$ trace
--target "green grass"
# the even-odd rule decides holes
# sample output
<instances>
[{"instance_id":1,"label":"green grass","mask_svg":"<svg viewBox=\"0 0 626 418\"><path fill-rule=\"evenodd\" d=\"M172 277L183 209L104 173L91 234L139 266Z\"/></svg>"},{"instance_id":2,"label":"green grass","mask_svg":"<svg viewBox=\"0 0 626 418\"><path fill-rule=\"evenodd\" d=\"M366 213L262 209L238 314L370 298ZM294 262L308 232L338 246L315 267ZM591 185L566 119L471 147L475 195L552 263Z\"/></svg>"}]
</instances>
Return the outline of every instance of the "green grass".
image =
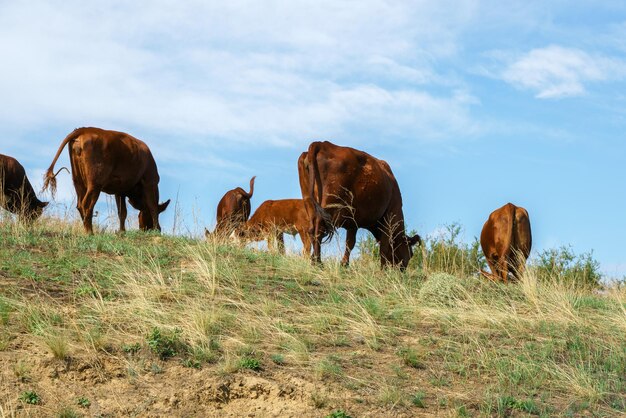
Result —
<instances>
[{"instance_id":1,"label":"green grass","mask_svg":"<svg viewBox=\"0 0 626 418\"><path fill-rule=\"evenodd\" d=\"M380 269L377 260L364 254L346 270L330 259L321 267L312 267L307 259L250 250L214 240L209 242L131 231L124 235L100 233L90 237L54 220L45 220L30 229L0 221L0 278L8 278L0 289L0 349L11 352L12 341L43 347L50 357L64 360L106 358L106 362L120 362L133 380L148 374L157 379L177 367L187 373L207 372L211 375L286 376L306 380L316 395L311 399L322 415L335 411L366 411L378 407L381 415L424 409L426 413L463 416L490 415L618 415L626 412L626 290L615 286L598 293L588 285L596 276L588 272L594 263L586 256L579 259L567 253L573 267L564 262L552 271L532 263L519 283L505 285L484 280L470 273L482 261L473 246L462 247L449 239L430 244L405 273ZM39 379L16 351L13 378L23 383ZM550 253L545 262L559 259L558 253ZM577 274L586 275L581 285L576 285ZM64 404L76 404L76 398L67 398Z\"/></svg>"}]
</instances>

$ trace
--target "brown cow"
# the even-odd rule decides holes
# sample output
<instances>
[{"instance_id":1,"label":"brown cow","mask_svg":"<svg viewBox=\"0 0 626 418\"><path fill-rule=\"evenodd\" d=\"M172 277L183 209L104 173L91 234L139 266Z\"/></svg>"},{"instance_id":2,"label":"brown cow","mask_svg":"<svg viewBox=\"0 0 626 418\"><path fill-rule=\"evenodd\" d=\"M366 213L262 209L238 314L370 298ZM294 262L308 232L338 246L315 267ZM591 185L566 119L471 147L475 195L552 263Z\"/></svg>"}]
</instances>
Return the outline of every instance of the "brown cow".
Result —
<instances>
[{"instance_id":1,"label":"brown cow","mask_svg":"<svg viewBox=\"0 0 626 418\"><path fill-rule=\"evenodd\" d=\"M303 162L299 162L299 172L303 198L310 218L309 232L313 238L313 261L321 262L321 241L323 231L329 231L329 237L335 228L342 227L347 231L345 252L341 264L348 265L351 251L355 245L357 229L362 228L369 230L380 244L381 263L383 267L390 264L404 270L413 254L412 246L421 242L419 235L408 237L405 233L404 217L402 209L402 197L396 180L388 164L364 152L352 148L338 146L326 141L310 144Z\"/></svg>"},{"instance_id":2,"label":"brown cow","mask_svg":"<svg viewBox=\"0 0 626 418\"><path fill-rule=\"evenodd\" d=\"M247 222L245 228L242 232L242 237L248 240L254 241L267 239L269 245L271 240L278 244L279 251L284 254L284 246L283 233L287 233L293 235L299 234L303 244L303 254L310 257L311 249L311 240L308 232L309 228L309 219L302 199L284 199L282 200L268 200L262 203Z\"/></svg>"},{"instance_id":3,"label":"brown cow","mask_svg":"<svg viewBox=\"0 0 626 418\"><path fill-rule=\"evenodd\" d=\"M160 230L158 215L166 209L170 201L158 204L159 195L158 184L160 179L155 161L148 147L144 142L125 133L90 127L76 129L63 140L45 176L44 189L51 187L53 194L56 189L56 176L53 172L54 166L64 147L68 145L73 181L77 196L77 207L87 233L93 234L92 219L94 207L101 192L115 195L120 223L120 231L124 231L127 213L126 197L132 206L139 210L139 223L142 230L153 229Z\"/></svg>"},{"instance_id":4,"label":"brown cow","mask_svg":"<svg viewBox=\"0 0 626 418\"><path fill-rule=\"evenodd\" d=\"M38 199L33 188L26 175L24 167L14 158L0 154L0 189L2 193L0 195L0 207L1 207L19 216L20 220L28 222L37 219L42 213L43 209L47 206L48 202L43 202Z\"/></svg>"},{"instance_id":5,"label":"brown cow","mask_svg":"<svg viewBox=\"0 0 626 418\"><path fill-rule=\"evenodd\" d=\"M482 274L489 278L507 282L509 272L516 279L521 277L526 261L529 257L532 245L531 229L528 212L524 208L508 203L491 213L482 230L480 240L482 249L492 273L490 274L481 270Z\"/></svg>"},{"instance_id":6,"label":"brown cow","mask_svg":"<svg viewBox=\"0 0 626 418\"><path fill-rule=\"evenodd\" d=\"M250 200L254 192L254 184L256 176L253 176L250 181L250 192L247 192L240 187L227 191L218 204L217 211L217 225L214 232L224 237L228 236L246 222L250 216L251 208ZM209 236L209 232L205 230L205 235Z\"/></svg>"}]
</instances>

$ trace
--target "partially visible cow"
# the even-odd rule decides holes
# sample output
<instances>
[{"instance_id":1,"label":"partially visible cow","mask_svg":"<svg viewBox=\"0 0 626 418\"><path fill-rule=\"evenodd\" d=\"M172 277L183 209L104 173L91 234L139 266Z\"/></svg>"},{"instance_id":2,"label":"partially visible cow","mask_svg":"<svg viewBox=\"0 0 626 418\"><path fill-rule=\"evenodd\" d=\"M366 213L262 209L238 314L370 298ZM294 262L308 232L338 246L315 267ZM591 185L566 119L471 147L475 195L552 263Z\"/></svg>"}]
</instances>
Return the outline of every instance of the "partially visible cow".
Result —
<instances>
[{"instance_id":1,"label":"partially visible cow","mask_svg":"<svg viewBox=\"0 0 626 418\"><path fill-rule=\"evenodd\" d=\"M303 244L303 254L310 257L311 251L311 240L309 234L309 219L302 199L284 199L282 200L268 200L262 203L247 222L245 227L242 231L242 237L248 241L254 241L267 240L269 246L273 242L277 244L280 252L284 254L284 244L283 233L287 233L293 235L299 234Z\"/></svg>"},{"instance_id":2,"label":"partially visible cow","mask_svg":"<svg viewBox=\"0 0 626 418\"><path fill-rule=\"evenodd\" d=\"M251 209L251 205L250 201L254 192L254 184L256 176L253 176L250 181L250 192L247 192L240 187L227 191L218 204L217 211L217 225L214 232L223 237L229 236L246 222L250 215ZM205 230L205 234L208 236L209 232Z\"/></svg>"},{"instance_id":3,"label":"partially visible cow","mask_svg":"<svg viewBox=\"0 0 626 418\"><path fill-rule=\"evenodd\" d=\"M56 188L56 176L53 172L55 164L63 149L67 145L71 164L73 181L77 196L77 207L82 219L86 233L93 234L92 218L94 207L101 192L115 195L120 223L120 231L124 231L127 213L126 197L132 206L139 210L139 222L141 229L160 229L158 215L166 209L170 201L160 204L158 184L160 179L155 161L147 145L142 141L125 133L88 127L76 129L63 140L45 176L44 189L51 188L54 195Z\"/></svg>"},{"instance_id":4,"label":"partially visible cow","mask_svg":"<svg viewBox=\"0 0 626 418\"><path fill-rule=\"evenodd\" d=\"M532 245L532 239L530 223L528 212L524 208L516 206L511 203L507 204L491 213L482 230L480 240L482 249L491 270L491 274L481 270L482 275L492 279L501 280L506 283L510 272L514 279L519 279L524 269L526 261L529 257Z\"/></svg>"},{"instance_id":5,"label":"partially visible cow","mask_svg":"<svg viewBox=\"0 0 626 418\"><path fill-rule=\"evenodd\" d=\"M38 199L33 188L26 175L25 169L15 158L0 154L0 191L2 192L0 196L0 206L10 212L17 215L20 220L28 222L37 219L42 213L43 209L47 206L48 202L43 202Z\"/></svg>"},{"instance_id":6,"label":"partially visible cow","mask_svg":"<svg viewBox=\"0 0 626 418\"><path fill-rule=\"evenodd\" d=\"M313 260L321 263L321 241L324 231L331 235L334 228L342 227L347 231L345 252L342 261L344 265L348 264L351 251L355 245L357 229L362 228L369 230L380 244L381 266L392 265L404 270L413 254L412 246L422 241L418 234L412 237L406 236L402 206L402 197L396 180L388 164L364 152L352 148L338 146L327 141L311 143L306 154L301 155L298 164L301 188L304 201L310 219L309 230L313 243Z\"/></svg>"}]
</instances>

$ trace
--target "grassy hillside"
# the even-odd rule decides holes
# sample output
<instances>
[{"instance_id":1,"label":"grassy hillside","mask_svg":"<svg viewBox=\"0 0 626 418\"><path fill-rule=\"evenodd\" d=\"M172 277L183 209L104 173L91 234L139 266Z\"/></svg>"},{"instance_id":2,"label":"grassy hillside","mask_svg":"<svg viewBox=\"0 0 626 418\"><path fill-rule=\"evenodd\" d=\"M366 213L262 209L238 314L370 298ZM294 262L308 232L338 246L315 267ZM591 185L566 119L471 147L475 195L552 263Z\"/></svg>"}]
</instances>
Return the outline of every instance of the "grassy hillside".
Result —
<instances>
[{"instance_id":1,"label":"grassy hillside","mask_svg":"<svg viewBox=\"0 0 626 418\"><path fill-rule=\"evenodd\" d=\"M615 416L626 413L626 289L613 286L600 291L558 278L573 271L549 269L545 265L529 268L520 284L504 285L489 282L470 274L481 261L476 249L430 243L405 274L392 270L382 271L363 245L363 256L346 270L330 259L322 269L299 257L260 252L223 243L141 233L84 235L79 225L46 218L29 228L6 221L0 224L0 416L274 416L552 416Z\"/></svg>"}]
</instances>

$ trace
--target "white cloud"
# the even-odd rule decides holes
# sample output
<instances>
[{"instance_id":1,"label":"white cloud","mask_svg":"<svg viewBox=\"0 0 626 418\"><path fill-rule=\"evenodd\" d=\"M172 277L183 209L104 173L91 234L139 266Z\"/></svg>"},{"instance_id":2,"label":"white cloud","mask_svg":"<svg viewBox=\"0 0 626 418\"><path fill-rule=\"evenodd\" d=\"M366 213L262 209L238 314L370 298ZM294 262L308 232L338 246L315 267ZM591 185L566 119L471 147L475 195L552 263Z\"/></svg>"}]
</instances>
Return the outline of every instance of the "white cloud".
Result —
<instances>
[{"instance_id":1,"label":"white cloud","mask_svg":"<svg viewBox=\"0 0 626 418\"><path fill-rule=\"evenodd\" d=\"M551 45L543 48L535 49L516 59L502 72L501 76L504 80L518 88L534 91L537 98L561 98L581 95L585 93L585 84L595 82L620 79L626 76L626 62L599 55L593 55L579 49Z\"/></svg>"},{"instance_id":2,"label":"white cloud","mask_svg":"<svg viewBox=\"0 0 626 418\"><path fill-rule=\"evenodd\" d=\"M179 2L164 0L155 2L3 2L0 6L0 55L6 65L0 66L0 89L3 93L3 110L0 123L16 131L54 125L72 127L90 125L182 136L189 145L225 142L262 143L276 146L301 145L312 138L342 136L355 125L374 127L373 137L384 138L402 133L409 138L439 138L473 130L468 113L473 101L458 92L463 86L436 73L433 63L456 54L458 30L472 18L475 2L386 1L382 0L341 1L279 1ZM436 95L429 91L432 85L440 87Z\"/></svg>"}]
</instances>

